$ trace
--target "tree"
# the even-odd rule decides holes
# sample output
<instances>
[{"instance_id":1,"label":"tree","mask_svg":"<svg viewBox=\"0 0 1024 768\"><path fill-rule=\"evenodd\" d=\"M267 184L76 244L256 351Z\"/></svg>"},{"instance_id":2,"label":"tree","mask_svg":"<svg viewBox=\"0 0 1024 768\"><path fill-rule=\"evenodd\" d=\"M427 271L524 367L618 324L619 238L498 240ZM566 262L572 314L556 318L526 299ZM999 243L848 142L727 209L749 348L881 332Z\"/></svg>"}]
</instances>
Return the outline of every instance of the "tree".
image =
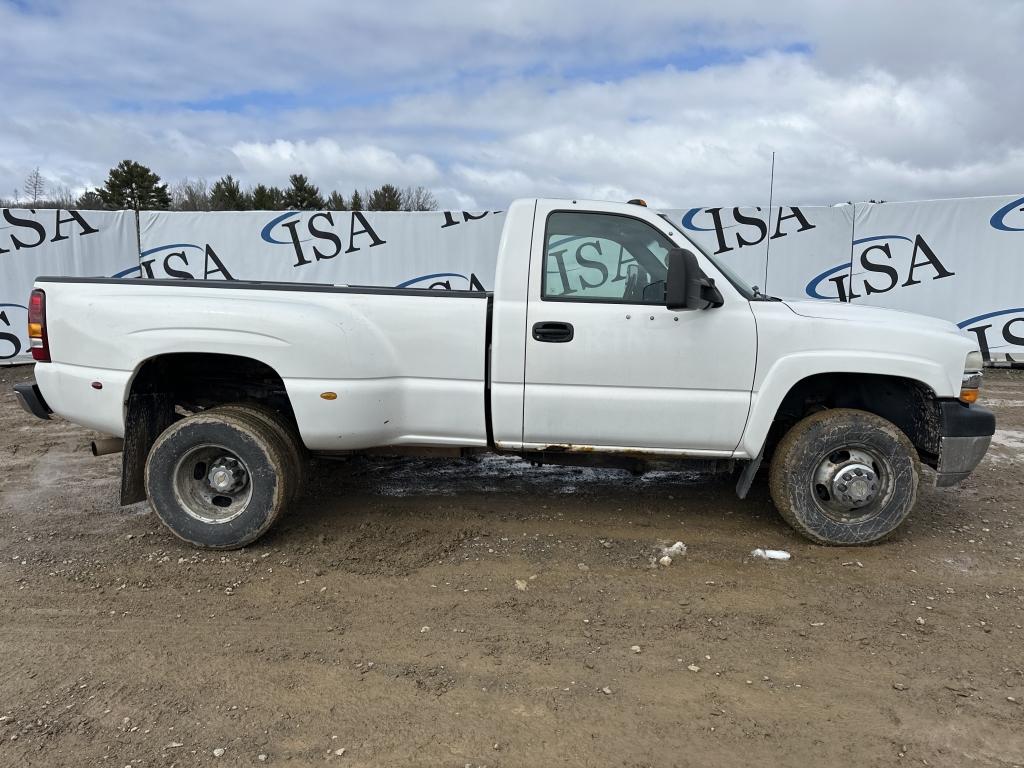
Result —
<instances>
[{"instance_id":1,"label":"tree","mask_svg":"<svg viewBox=\"0 0 1024 768\"><path fill-rule=\"evenodd\" d=\"M285 205L288 209L301 210L321 210L326 206L318 188L310 183L304 174L293 174L289 176L290 187L285 191L284 200Z\"/></svg>"},{"instance_id":2,"label":"tree","mask_svg":"<svg viewBox=\"0 0 1024 768\"><path fill-rule=\"evenodd\" d=\"M167 185L160 183L160 177L145 166L130 160L123 160L115 167L111 169L104 185L96 191L106 207L112 209L132 209L138 211L144 209L167 209L171 203Z\"/></svg>"},{"instance_id":3,"label":"tree","mask_svg":"<svg viewBox=\"0 0 1024 768\"><path fill-rule=\"evenodd\" d=\"M333 211L344 211L348 210L344 196L337 191L332 191L326 202L326 209Z\"/></svg>"},{"instance_id":4,"label":"tree","mask_svg":"<svg viewBox=\"0 0 1024 768\"><path fill-rule=\"evenodd\" d=\"M24 182L24 191L32 207L37 205L45 196L46 192L46 183L42 176L38 167L35 167L27 176Z\"/></svg>"},{"instance_id":5,"label":"tree","mask_svg":"<svg viewBox=\"0 0 1024 768\"><path fill-rule=\"evenodd\" d=\"M354 189L349 201L349 208L353 211L363 211L363 199L358 190Z\"/></svg>"},{"instance_id":6,"label":"tree","mask_svg":"<svg viewBox=\"0 0 1024 768\"><path fill-rule=\"evenodd\" d=\"M275 186L269 187L261 183L254 188L250 194L250 205L253 210L280 210L285 207L284 202L285 195L281 189Z\"/></svg>"},{"instance_id":7,"label":"tree","mask_svg":"<svg viewBox=\"0 0 1024 768\"><path fill-rule=\"evenodd\" d=\"M397 211L402 209L402 193L398 188L390 184L384 184L371 192L368 197L367 204L367 209L373 211Z\"/></svg>"},{"instance_id":8,"label":"tree","mask_svg":"<svg viewBox=\"0 0 1024 768\"><path fill-rule=\"evenodd\" d=\"M76 202L75 207L82 210L103 210L105 207L103 201L98 193L94 190L88 190L81 195Z\"/></svg>"},{"instance_id":9,"label":"tree","mask_svg":"<svg viewBox=\"0 0 1024 768\"><path fill-rule=\"evenodd\" d=\"M210 211L210 196L206 179L200 178L194 180L186 177L174 185L171 189L171 209L179 211Z\"/></svg>"},{"instance_id":10,"label":"tree","mask_svg":"<svg viewBox=\"0 0 1024 768\"><path fill-rule=\"evenodd\" d=\"M210 195L210 209L216 211L230 211L247 210L249 201L242 191L238 182L230 173L214 183Z\"/></svg>"},{"instance_id":11,"label":"tree","mask_svg":"<svg viewBox=\"0 0 1024 768\"><path fill-rule=\"evenodd\" d=\"M65 210L77 208L77 197L66 184L55 187L51 187L43 198L39 199L33 206L38 209L54 209Z\"/></svg>"},{"instance_id":12,"label":"tree","mask_svg":"<svg viewBox=\"0 0 1024 768\"><path fill-rule=\"evenodd\" d=\"M437 203L432 193L427 189L421 186L414 188L410 187L406 187L401 193L401 209L405 211L429 211L437 209Z\"/></svg>"}]
</instances>

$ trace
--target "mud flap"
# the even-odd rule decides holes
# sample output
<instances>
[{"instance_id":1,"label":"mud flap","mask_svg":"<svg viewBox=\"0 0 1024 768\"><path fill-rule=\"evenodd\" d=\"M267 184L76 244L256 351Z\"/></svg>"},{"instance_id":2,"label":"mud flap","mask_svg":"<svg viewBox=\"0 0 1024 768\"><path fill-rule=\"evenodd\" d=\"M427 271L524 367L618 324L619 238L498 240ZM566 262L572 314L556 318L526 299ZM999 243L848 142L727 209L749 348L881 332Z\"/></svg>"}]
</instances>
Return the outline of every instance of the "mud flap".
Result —
<instances>
[{"instance_id":1,"label":"mud flap","mask_svg":"<svg viewBox=\"0 0 1024 768\"><path fill-rule=\"evenodd\" d=\"M745 499L748 493L763 459L764 451L763 445L757 456L746 464L741 472L737 482L736 491L738 498Z\"/></svg>"},{"instance_id":2,"label":"mud flap","mask_svg":"<svg viewBox=\"0 0 1024 768\"><path fill-rule=\"evenodd\" d=\"M153 394L133 394L129 396L126 415L124 445L122 455L122 477L120 501L122 506L146 500L145 482L144 475L146 459L153 444L158 436L175 421L174 405L172 395L161 393Z\"/></svg>"}]
</instances>

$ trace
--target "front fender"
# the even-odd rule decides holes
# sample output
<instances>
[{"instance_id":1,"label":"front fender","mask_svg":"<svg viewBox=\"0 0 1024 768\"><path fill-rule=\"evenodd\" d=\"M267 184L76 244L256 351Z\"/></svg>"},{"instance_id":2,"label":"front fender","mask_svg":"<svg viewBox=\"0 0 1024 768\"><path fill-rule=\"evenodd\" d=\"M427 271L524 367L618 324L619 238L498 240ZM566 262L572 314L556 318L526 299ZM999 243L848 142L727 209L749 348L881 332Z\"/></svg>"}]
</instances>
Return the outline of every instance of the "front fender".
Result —
<instances>
[{"instance_id":1,"label":"front fender","mask_svg":"<svg viewBox=\"0 0 1024 768\"><path fill-rule=\"evenodd\" d=\"M809 351L791 354L776 360L761 380L761 386L752 394L750 414L736 455L756 456L761 450L780 406L789 391L803 380L815 375L837 373L860 374L873 374L905 378L925 385L938 395L946 397L955 396L947 371L941 364L925 358L887 353L846 351L840 354L833 351Z\"/></svg>"}]
</instances>

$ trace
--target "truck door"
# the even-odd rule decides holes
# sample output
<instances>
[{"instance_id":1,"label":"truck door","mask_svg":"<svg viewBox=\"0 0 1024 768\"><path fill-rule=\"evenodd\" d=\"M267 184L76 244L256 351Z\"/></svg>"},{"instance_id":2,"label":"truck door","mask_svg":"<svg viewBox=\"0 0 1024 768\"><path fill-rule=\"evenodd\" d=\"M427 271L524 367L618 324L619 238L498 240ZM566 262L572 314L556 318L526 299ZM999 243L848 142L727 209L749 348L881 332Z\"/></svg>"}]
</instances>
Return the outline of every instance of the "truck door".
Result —
<instances>
[{"instance_id":1,"label":"truck door","mask_svg":"<svg viewBox=\"0 0 1024 768\"><path fill-rule=\"evenodd\" d=\"M718 456L731 455L740 440L749 409L756 354L756 324L747 300L701 255L701 267L716 280L725 300L722 307L670 312L664 303L665 257L672 247L696 248L651 210L636 207L636 214L624 213L625 205L587 203L585 208L560 201L539 201L535 220L527 308L523 448L638 449L669 453Z\"/></svg>"}]
</instances>

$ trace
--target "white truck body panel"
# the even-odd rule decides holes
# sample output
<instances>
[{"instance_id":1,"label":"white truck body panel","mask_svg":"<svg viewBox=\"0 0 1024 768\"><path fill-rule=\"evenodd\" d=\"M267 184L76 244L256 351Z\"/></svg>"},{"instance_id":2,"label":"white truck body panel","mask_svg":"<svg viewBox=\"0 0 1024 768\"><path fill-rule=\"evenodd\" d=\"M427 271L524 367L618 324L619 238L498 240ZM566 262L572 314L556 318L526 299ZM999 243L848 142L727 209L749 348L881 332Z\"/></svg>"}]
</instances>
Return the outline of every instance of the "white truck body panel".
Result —
<instances>
[{"instance_id":1,"label":"white truck body panel","mask_svg":"<svg viewBox=\"0 0 1024 768\"><path fill-rule=\"evenodd\" d=\"M571 449L744 459L758 456L783 397L798 381L817 373L844 372L901 376L925 384L940 398L957 397L966 357L977 345L945 321L859 306L808 302L750 301L686 236L649 209L624 204L583 201L523 200L510 206L501 240L489 327L487 295L286 284L270 285L147 281L46 280L47 326L53 362L36 366L37 383L53 411L73 421L115 436L123 436L125 405L134 375L147 360L171 353L214 353L252 358L272 368L283 380L303 443L314 451L355 450L388 446L442 446L512 450ZM546 217L559 210L609 214L642 221L676 245L691 250L723 295L722 307L680 311L640 303L560 301L541 298ZM533 324L550 320L570 322L577 332L571 344L540 342L530 336Z\"/></svg>"},{"instance_id":2,"label":"white truck body panel","mask_svg":"<svg viewBox=\"0 0 1024 768\"><path fill-rule=\"evenodd\" d=\"M491 390L490 396L493 437L495 446L503 450L522 450L523 431L524 379L527 330L527 295L531 265L529 257L533 244L536 200L519 200L512 203L507 213L500 243L496 277L496 298L492 311L492 333L490 357Z\"/></svg>"},{"instance_id":3,"label":"white truck body panel","mask_svg":"<svg viewBox=\"0 0 1024 768\"><path fill-rule=\"evenodd\" d=\"M539 321L571 322L576 334L571 344L542 343L526 333L526 361L524 446L537 451L552 446L578 450L626 451L641 446L651 452L730 457L742 434L749 408L756 349L756 330L749 304L722 278L720 288L728 298L724 305L712 312L668 310L665 306L542 299L540 269L530 270L527 329ZM544 222L552 212L575 210L622 215L622 205L596 202L541 201L537 205L531 264L540 264L546 247ZM680 247L692 247L679 232L652 210L632 205L629 215L646 223ZM707 260L701 265L706 271L715 269Z\"/></svg>"},{"instance_id":4,"label":"white truck body panel","mask_svg":"<svg viewBox=\"0 0 1024 768\"><path fill-rule=\"evenodd\" d=\"M758 328L757 371L753 387L751 412L737 455L747 457L756 456L764 442L779 405L790 389L802 379L821 373L856 373L898 376L925 384L940 398L955 398L959 395L965 358L977 346L950 322L898 311L822 302L750 302Z\"/></svg>"},{"instance_id":5,"label":"white truck body panel","mask_svg":"<svg viewBox=\"0 0 1024 768\"><path fill-rule=\"evenodd\" d=\"M289 395L303 442L312 450L343 450L389 445L486 445L484 391L486 296L395 294L385 295L288 286L278 290L148 284L141 280L118 284L46 283L49 339L55 362L38 366L37 380L55 412L77 422L118 437L124 434L124 405L132 376L146 360L164 354L191 352L243 356L265 363L281 376ZM322 399L324 392L336 392L337 400ZM104 388L92 389L93 380Z\"/></svg>"}]
</instances>

